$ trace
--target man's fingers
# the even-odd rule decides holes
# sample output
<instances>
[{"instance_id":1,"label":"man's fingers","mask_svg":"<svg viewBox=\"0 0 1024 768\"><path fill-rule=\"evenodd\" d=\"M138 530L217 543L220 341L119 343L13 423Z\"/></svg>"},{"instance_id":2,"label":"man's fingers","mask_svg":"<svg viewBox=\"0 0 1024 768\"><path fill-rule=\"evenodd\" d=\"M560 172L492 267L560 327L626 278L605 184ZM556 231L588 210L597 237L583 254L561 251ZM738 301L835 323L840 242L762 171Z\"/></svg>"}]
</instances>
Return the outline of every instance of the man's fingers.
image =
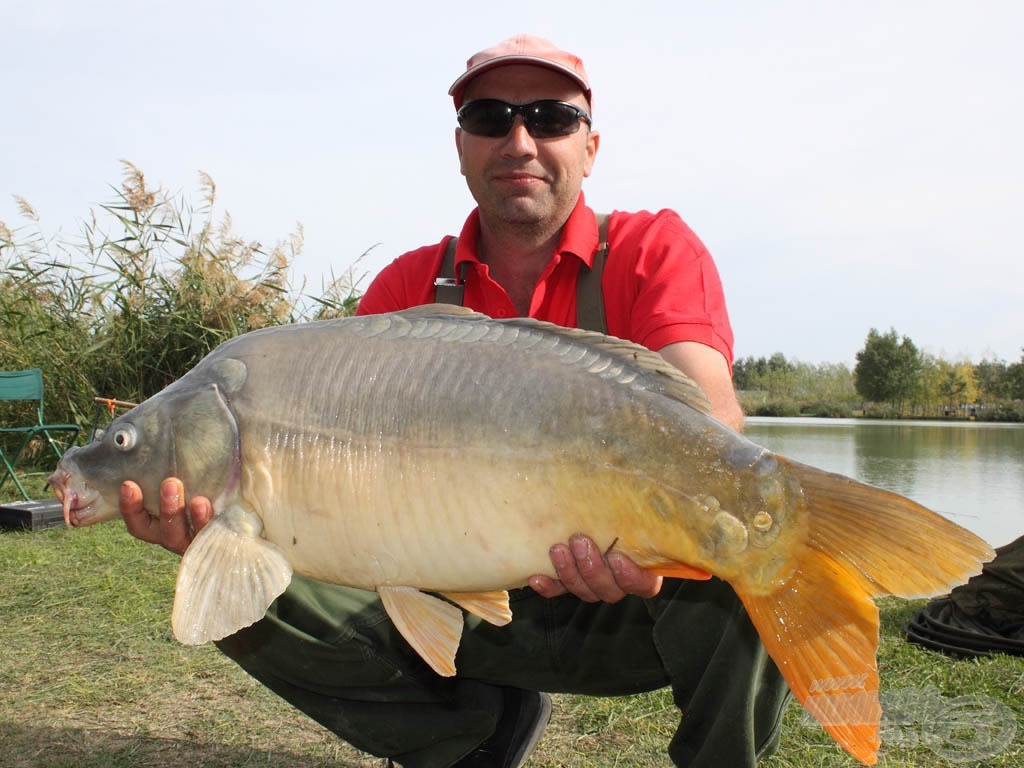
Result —
<instances>
[{"instance_id":1,"label":"man's fingers","mask_svg":"<svg viewBox=\"0 0 1024 768\"><path fill-rule=\"evenodd\" d=\"M534 575L529 578L528 583L533 590L543 597L548 598L557 597L569 593L562 582L546 575Z\"/></svg>"},{"instance_id":2,"label":"man's fingers","mask_svg":"<svg viewBox=\"0 0 1024 768\"><path fill-rule=\"evenodd\" d=\"M612 574L599 551L588 537L580 535L574 535L567 544L555 544L549 551L552 563L555 569L557 578L564 590L587 602L616 602L626 595L616 587ZM547 587L545 594L556 590L553 585L541 585Z\"/></svg>"},{"instance_id":3,"label":"man's fingers","mask_svg":"<svg viewBox=\"0 0 1024 768\"><path fill-rule=\"evenodd\" d=\"M558 544L550 548L550 557L556 572L556 577L566 591L587 602L596 602L600 599L589 587L582 577L574 554L571 548L564 544Z\"/></svg>"},{"instance_id":4,"label":"man's fingers","mask_svg":"<svg viewBox=\"0 0 1024 768\"><path fill-rule=\"evenodd\" d=\"M188 518L185 513L184 498L184 489L181 481L176 478L168 478L161 483L159 497L159 526L161 534L160 543L167 549L180 555L184 552L191 540Z\"/></svg>"},{"instance_id":5,"label":"man's fingers","mask_svg":"<svg viewBox=\"0 0 1024 768\"><path fill-rule=\"evenodd\" d=\"M191 528L191 534L193 537L213 518L213 509L212 504L208 498L197 496L190 499L188 505L188 516Z\"/></svg>"},{"instance_id":6,"label":"man's fingers","mask_svg":"<svg viewBox=\"0 0 1024 768\"><path fill-rule=\"evenodd\" d=\"M132 481L125 481L120 488L119 508L128 531L131 535L143 541L151 543L161 543L161 535L158 522L147 513L143 506L143 495L140 487Z\"/></svg>"},{"instance_id":7,"label":"man's fingers","mask_svg":"<svg viewBox=\"0 0 1024 768\"><path fill-rule=\"evenodd\" d=\"M622 600L628 594L619 585L603 554L589 537L577 534L570 539L570 546L581 581L589 592L594 595L596 600L612 603Z\"/></svg>"},{"instance_id":8,"label":"man's fingers","mask_svg":"<svg viewBox=\"0 0 1024 768\"><path fill-rule=\"evenodd\" d=\"M608 554L607 561L617 584L624 592L645 598L654 597L661 590L663 578L642 568L630 559L617 553Z\"/></svg>"},{"instance_id":9,"label":"man's fingers","mask_svg":"<svg viewBox=\"0 0 1024 768\"><path fill-rule=\"evenodd\" d=\"M618 602L628 595L652 597L660 591L662 578L642 568L629 558L618 553L604 554L589 537L579 534L572 536L568 544L559 543L551 547L549 552L556 575L555 579L545 575L533 575L528 583L541 596L550 598L569 593L587 602Z\"/></svg>"}]
</instances>

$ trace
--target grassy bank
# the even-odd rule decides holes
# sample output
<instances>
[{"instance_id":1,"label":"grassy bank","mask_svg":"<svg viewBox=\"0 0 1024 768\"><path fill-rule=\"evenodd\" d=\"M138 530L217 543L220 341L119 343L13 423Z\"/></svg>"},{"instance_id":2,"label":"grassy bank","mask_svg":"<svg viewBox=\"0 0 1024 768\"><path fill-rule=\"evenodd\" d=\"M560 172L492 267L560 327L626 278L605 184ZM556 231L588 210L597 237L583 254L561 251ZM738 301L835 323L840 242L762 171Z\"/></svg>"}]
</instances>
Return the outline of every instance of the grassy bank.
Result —
<instances>
[{"instance_id":1,"label":"grassy bank","mask_svg":"<svg viewBox=\"0 0 1024 768\"><path fill-rule=\"evenodd\" d=\"M352 749L257 685L212 647L184 648L171 637L169 618L177 557L132 539L118 522L89 529L0 532L0 765L16 768L120 768L154 766L207 766L215 768L262 766L378 766L382 763ZM887 715L882 766L979 765L1003 768L1024 764L1024 658L1001 657L959 662L905 643L900 629L921 603L884 600L881 663L884 693L901 701L900 713ZM558 695L553 720L531 766L648 766L669 764L664 751L678 717L665 691L624 699L595 699ZM763 763L769 768L802 768L856 765L817 726L809 724L798 707L790 708L781 753ZM966 760L984 737L1006 723L1017 728L1016 738L993 755ZM964 727L965 696L978 694L986 698L968 703L967 712L984 717L979 726ZM954 759L942 758L942 749L952 750Z\"/></svg>"}]
</instances>

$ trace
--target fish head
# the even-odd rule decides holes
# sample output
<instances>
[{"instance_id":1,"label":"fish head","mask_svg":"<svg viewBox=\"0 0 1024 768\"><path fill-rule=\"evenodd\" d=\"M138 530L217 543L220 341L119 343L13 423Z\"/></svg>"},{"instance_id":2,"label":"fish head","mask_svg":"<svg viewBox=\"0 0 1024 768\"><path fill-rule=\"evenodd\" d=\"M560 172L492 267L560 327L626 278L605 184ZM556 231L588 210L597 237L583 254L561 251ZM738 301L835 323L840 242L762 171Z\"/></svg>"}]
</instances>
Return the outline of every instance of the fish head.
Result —
<instances>
[{"instance_id":1,"label":"fish head","mask_svg":"<svg viewBox=\"0 0 1024 768\"><path fill-rule=\"evenodd\" d=\"M87 526L119 517L119 490L123 482L130 480L140 485L147 511L155 517L160 484L167 476L180 478L190 496L200 495L215 499L221 498L236 486L239 474L239 434L236 421L227 401L224 384L209 376L190 377L191 373L116 419L89 444L71 449L63 456L49 481L63 505L65 521L69 527Z\"/></svg>"}]
</instances>

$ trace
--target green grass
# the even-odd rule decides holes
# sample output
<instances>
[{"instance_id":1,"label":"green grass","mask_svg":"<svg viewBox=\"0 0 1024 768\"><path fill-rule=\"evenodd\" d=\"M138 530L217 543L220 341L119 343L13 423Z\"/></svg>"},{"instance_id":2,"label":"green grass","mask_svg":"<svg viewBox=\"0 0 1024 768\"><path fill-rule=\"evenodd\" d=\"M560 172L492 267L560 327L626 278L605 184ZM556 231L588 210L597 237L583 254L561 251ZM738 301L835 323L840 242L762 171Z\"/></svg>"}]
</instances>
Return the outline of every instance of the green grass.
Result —
<instances>
[{"instance_id":1,"label":"green grass","mask_svg":"<svg viewBox=\"0 0 1024 768\"><path fill-rule=\"evenodd\" d=\"M119 523L76 531L2 532L0 540L0 765L15 768L189 766L229 767L256 766L380 766L382 762L357 752L256 684L213 647L184 648L173 639L168 622L178 558L131 538ZM881 657L883 694L905 698L902 720L889 713L883 723L886 740L879 764L891 768L962 765L1010 768L1024 763L1024 659L1002 656L978 660L954 660L905 643L900 628L922 603L884 600ZM554 718L530 765L560 767L668 765L665 749L678 716L666 691L612 700L556 695ZM983 694L984 729L1009 721L1018 728L1015 740L995 754L965 761L962 749L950 761L935 752L957 735L976 745L976 733L947 725L947 737L928 744L939 726L926 713L929 700L948 716L962 696ZM789 709L780 753L762 763L767 768L857 766L818 726L808 723L799 707ZM42 477L28 481L41 493Z\"/></svg>"}]
</instances>

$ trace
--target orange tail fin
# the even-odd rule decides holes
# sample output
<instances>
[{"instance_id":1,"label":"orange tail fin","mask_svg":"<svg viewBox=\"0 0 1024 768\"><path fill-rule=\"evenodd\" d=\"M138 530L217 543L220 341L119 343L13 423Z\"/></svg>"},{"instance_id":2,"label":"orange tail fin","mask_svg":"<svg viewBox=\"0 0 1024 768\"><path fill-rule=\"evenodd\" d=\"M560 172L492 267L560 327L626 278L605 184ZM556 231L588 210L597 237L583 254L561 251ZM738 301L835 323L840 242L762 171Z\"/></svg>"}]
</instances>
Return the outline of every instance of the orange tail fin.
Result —
<instances>
[{"instance_id":1,"label":"orange tail fin","mask_svg":"<svg viewBox=\"0 0 1024 768\"><path fill-rule=\"evenodd\" d=\"M734 585L765 645L796 697L843 747L864 764L873 765L877 759L881 710L878 697L878 611L871 598L886 595L913 598L943 594L981 570L981 565L995 554L982 539L918 504L899 495L778 457L785 471L799 481L810 511L808 536L802 552L795 554L796 568L774 592L765 594Z\"/></svg>"}]
</instances>

